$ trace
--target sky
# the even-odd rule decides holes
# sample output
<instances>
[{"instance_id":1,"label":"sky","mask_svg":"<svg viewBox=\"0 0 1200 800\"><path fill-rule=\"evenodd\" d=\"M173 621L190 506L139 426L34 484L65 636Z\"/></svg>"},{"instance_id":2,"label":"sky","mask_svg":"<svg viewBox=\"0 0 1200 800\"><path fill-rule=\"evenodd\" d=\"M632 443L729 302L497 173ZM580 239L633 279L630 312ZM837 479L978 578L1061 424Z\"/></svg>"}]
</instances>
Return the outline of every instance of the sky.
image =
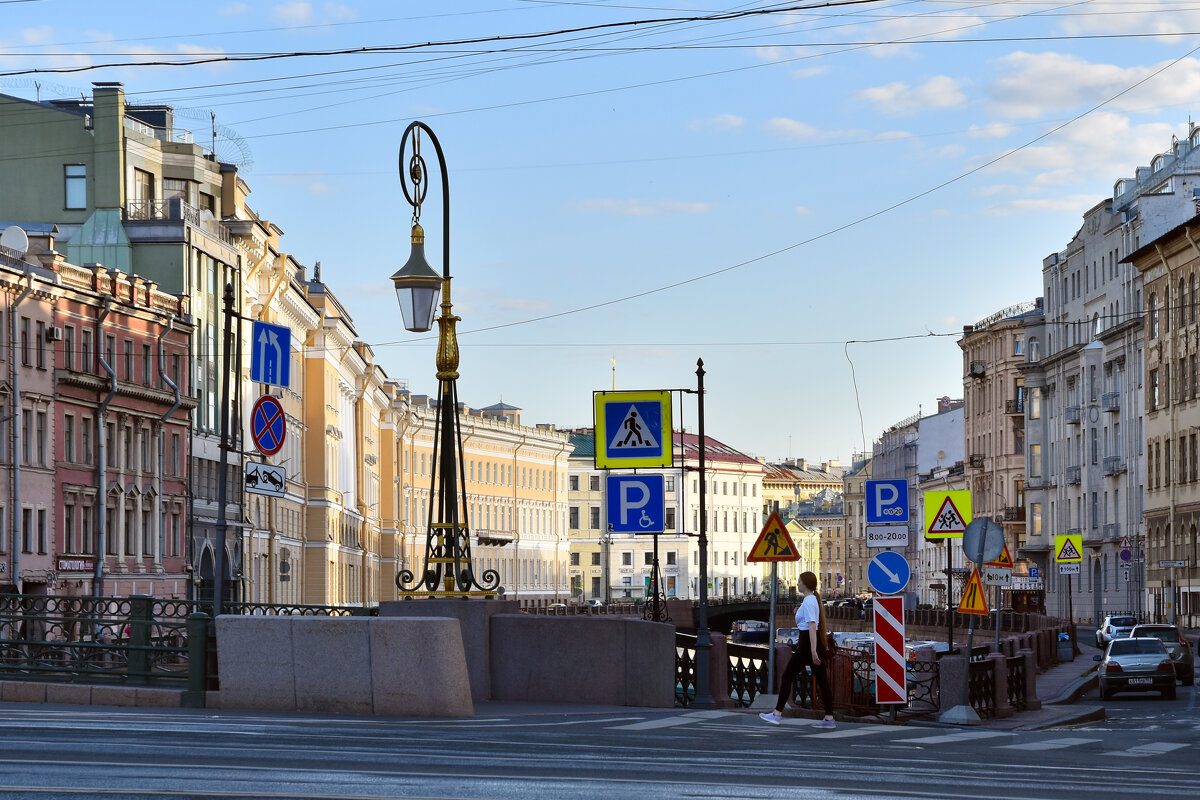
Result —
<instances>
[{"instance_id":1,"label":"sky","mask_svg":"<svg viewBox=\"0 0 1200 800\"><path fill-rule=\"evenodd\" d=\"M1066 247L1088 209L1187 131L1200 102L1200 4L1193 0L714 2L710 0L409 0L405 2L223 2L170 5L132 0L109 4L60 0L0 0L0 92L28 98L90 95L92 81L122 81L130 102L169 103L199 143L211 146L214 113L219 158L240 165L254 211L283 229L282 250L322 275L387 373L419 394L436 394L434 339L403 331L390 275L408 259L413 212L403 193L397 154L406 125L417 119L431 127L445 154L450 203L446 221L436 154L427 139L422 150L433 176L421 215L430 263L441 269L443 227L449 223L453 301L461 351L459 398L476 409L502 401L523 409L522 422L590 426L595 390L696 390L698 360L703 359L706 433L747 454L768 459L849 460L899 420L936 412L938 397L963 395L962 327L1041 294L1041 259ZM697 395L678 393L675 424L697 430Z\"/></svg>"}]
</instances>

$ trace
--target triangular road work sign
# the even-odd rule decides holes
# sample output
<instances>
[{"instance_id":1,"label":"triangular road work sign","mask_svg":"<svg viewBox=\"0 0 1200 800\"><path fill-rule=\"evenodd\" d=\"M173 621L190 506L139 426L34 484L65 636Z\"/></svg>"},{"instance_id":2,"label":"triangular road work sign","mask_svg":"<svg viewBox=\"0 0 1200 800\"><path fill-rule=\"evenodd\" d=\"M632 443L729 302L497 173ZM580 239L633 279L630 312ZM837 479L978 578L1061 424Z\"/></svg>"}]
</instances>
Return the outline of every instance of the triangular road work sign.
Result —
<instances>
[{"instance_id":1,"label":"triangular road work sign","mask_svg":"<svg viewBox=\"0 0 1200 800\"><path fill-rule=\"evenodd\" d=\"M797 561L800 557L797 549L780 518L778 512L772 512L759 536L745 560L749 562L780 562Z\"/></svg>"},{"instance_id":2,"label":"triangular road work sign","mask_svg":"<svg viewBox=\"0 0 1200 800\"><path fill-rule=\"evenodd\" d=\"M1001 555L996 559L986 564L985 566L1004 568L1012 568L1014 565L1008 548L1005 542L1003 548Z\"/></svg>"},{"instance_id":3,"label":"triangular road work sign","mask_svg":"<svg viewBox=\"0 0 1200 800\"><path fill-rule=\"evenodd\" d=\"M952 497L947 496L937 512L926 533L931 536L951 534L960 534L965 531L966 525L964 518L953 501Z\"/></svg>"},{"instance_id":4,"label":"triangular road work sign","mask_svg":"<svg viewBox=\"0 0 1200 800\"><path fill-rule=\"evenodd\" d=\"M964 614L988 615L990 611L987 604L984 590L978 569L973 567L971 575L957 610Z\"/></svg>"}]
</instances>

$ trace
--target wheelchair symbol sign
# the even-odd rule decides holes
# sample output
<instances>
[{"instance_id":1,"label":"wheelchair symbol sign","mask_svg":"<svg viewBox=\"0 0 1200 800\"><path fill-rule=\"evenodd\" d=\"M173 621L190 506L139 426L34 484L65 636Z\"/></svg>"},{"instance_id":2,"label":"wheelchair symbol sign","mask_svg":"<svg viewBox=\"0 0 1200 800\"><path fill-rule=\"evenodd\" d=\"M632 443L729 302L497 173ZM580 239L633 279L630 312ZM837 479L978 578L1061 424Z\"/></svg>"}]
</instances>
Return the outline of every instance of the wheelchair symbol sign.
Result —
<instances>
[{"instance_id":1,"label":"wheelchair symbol sign","mask_svg":"<svg viewBox=\"0 0 1200 800\"><path fill-rule=\"evenodd\" d=\"M606 506L608 514L608 530L612 532L633 533L660 533L664 531L665 511L665 483L663 475L608 475L606 483Z\"/></svg>"}]
</instances>

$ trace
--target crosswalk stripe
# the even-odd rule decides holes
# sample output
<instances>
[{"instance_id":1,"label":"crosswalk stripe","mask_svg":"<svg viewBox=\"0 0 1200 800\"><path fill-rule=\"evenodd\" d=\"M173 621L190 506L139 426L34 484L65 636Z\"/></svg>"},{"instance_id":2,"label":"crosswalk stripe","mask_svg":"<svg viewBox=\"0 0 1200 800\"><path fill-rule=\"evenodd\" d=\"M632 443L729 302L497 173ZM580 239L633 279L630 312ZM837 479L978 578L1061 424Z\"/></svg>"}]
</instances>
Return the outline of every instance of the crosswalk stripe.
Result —
<instances>
[{"instance_id":1,"label":"crosswalk stripe","mask_svg":"<svg viewBox=\"0 0 1200 800\"><path fill-rule=\"evenodd\" d=\"M1109 751L1104 754L1106 755L1140 757L1159 755L1182 748L1187 747L1188 743L1154 742L1150 742L1132 747L1126 750L1114 751Z\"/></svg>"},{"instance_id":2,"label":"crosswalk stripe","mask_svg":"<svg viewBox=\"0 0 1200 800\"><path fill-rule=\"evenodd\" d=\"M625 725L613 726L609 729L624 730L647 730L685 725L706 719L715 719L732 716L743 716L739 713L718 710L690 712L686 714L656 719Z\"/></svg>"},{"instance_id":3,"label":"crosswalk stripe","mask_svg":"<svg viewBox=\"0 0 1200 800\"><path fill-rule=\"evenodd\" d=\"M948 734L906 739L902 742L906 744L944 744L1004 736L1010 736L1011 732L1001 731L992 731L981 730L977 731L962 731Z\"/></svg>"},{"instance_id":4,"label":"crosswalk stripe","mask_svg":"<svg viewBox=\"0 0 1200 800\"><path fill-rule=\"evenodd\" d=\"M849 728L843 728L830 731L814 731L812 735L822 738L848 738L865 736L890 732L895 732L895 726L879 725L859 725Z\"/></svg>"},{"instance_id":5,"label":"crosswalk stripe","mask_svg":"<svg viewBox=\"0 0 1200 800\"><path fill-rule=\"evenodd\" d=\"M1102 740L1093 738L1077 738L1065 737L1050 740L1009 745L1003 745L999 747L1006 749L1027 750L1042 750L1059 749L1097 742Z\"/></svg>"}]
</instances>

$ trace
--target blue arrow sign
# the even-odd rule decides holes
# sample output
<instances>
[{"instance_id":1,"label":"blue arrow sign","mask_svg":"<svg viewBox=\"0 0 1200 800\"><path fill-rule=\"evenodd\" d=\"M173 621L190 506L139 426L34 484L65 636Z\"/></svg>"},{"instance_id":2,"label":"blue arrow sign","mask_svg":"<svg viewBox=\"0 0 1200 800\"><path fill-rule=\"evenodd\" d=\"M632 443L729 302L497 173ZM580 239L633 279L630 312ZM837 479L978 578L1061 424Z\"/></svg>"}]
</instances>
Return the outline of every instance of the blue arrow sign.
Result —
<instances>
[{"instance_id":1,"label":"blue arrow sign","mask_svg":"<svg viewBox=\"0 0 1200 800\"><path fill-rule=\"evenodd\" d=\"M665 483L663 474L642 475L608 475L606 483L607 495L608 529L612 532L639 533L658 533L664 531L665 511Z\"/></svg>"},{"instance_id":2,"label":"blue arrow sign","mask_svg":"<svg viewBox=\"0 0 1200 800\"><path fill-rule=\"evenodd\" d=\"M904 478L894 480L865 480L866 507L865 512L867 524L890 523L908 523L910 513L908 483Z\"/></svg>"},{"instance_id":3,"label":"blue arrow sign","mask_svg":"<svg viewBox=\"0 0 1200 800\"><path fill-rule=\"evenodd\" d=\"M252 329L251 381L288 388L290 375L291 331L287 327L259 321L254 321Z\"/></svg>"},{"instance_id":4,"label":"blue arrow sign","mask_svg":"<svg viewBox=\"0 0 1200 800\"><path fill-rule=\"evenodd\" d=\"M881 551L872 558L868 566L867 575L868 581L873 589L880 594L894 594L903 590L910 578L910 567L903 554L893 551Z\"/></svg>"}]
</instances>

